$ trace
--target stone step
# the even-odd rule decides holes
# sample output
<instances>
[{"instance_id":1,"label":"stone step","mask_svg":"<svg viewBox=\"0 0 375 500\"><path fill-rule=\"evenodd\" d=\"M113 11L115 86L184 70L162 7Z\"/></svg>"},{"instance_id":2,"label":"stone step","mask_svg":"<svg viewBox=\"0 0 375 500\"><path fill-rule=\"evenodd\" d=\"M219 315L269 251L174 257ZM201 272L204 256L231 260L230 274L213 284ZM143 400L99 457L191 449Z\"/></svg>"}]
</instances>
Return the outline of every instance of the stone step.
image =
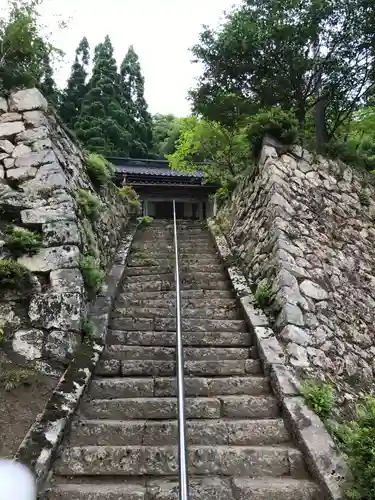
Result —
<instances>
[{"instance_id":1,"label":"stone step","mask_svg":"<svg viewBox=\"0 0 375 500\"><path fill-rule=\"evenodd\" d=\"M188 262L194 259L198 259L199 262L202 258L211 261L218 258L217 254L213 250L199 249L193 245L189 248L184 248L179 250L180 265L183 265L183 263ZM174 261L175 257L174 250L173 252L165 248L159 248L155 246L148 248L144 248L139 252L132 252L132 256L139 258L145 258L158 260L161 259L171 259Z\"/></svg>"},{"instance_id":2,"label":"stone step","mask_svg":"<svg viewBox=\"0 0 375 500\"><path fill-rule=\"evenodd\" d=\"M207 272L190 272L184 273L180 272L180 283L182 284L186 281L190 281L194 280L197 282L210 280L219 281L223 279L226 280L228 279L226 274L222 271L214 272ZM149 274L133 276L126 276L126 280L125 283L129 282L132 283L141 283L145 281L170 281L174 282L175 278L174 272L169 273L159 274Z\"/></svg>"},{"instance_id":3,"label":"stone step","mask_svg":"<svg viewBox=\"0 0 375 500\"><path fill-rule=\"evenodd\" d=\"M123 378L114 378L94 379L91 384L89 392L89 397L95 399L112 399L142 397L167 397L176 396L176 378ZM185 380L185 393L186 397L202 396L225 395L258 395L270 393L269 381L264 377L248 376L241 377L218 378L188 377Z\"/></svg>"},{"instance_id":4,"label":"stone step","mask_svg":"<svg viewBox=\"0 0 375 500\"><path fill-rule=\"evenodd\" d=\"M127 291L144 292L152 292L175 291L176 287L174 281L154 281L132 282L127 280L124 285ZM213 290L211 291L231 290L231 282L221 277L220 281L218 280L212 281L208 279L199 281L197 282L181 283L180 286L183 290Z\"/></svg>"},{"instance_id":5,"label":"stone step","mask_svg":"<svg viewBox=\"0 0 375 500\"><path fill-rule=\"evenodd\" d=\"M134 360L155 360L164 361L175 360L176 354L175 348L169 347L161 347L131 346L118 344L107 346L103 355L103 359ZM185 347L184 352L185 361L193 360L210 361L235 360L244 360L249 358L249 348L231 347Z\"/></svg>"},{"instance_id":6,"label":"stone step","mask_svg":"<svg viewBox=\"0 0 375 500\"><path fill-rule=\"evenodd\" d=\"M197 310L207 308L213 309L214 308L222 308L226 310L233 310L237 308L236 300L231 298L222 298L218 297L212 298L208 297L198 298L189 298L181 297L181 308L184 310L191 310L189 309ZM176 298L154 299L138 299L126 293L121 293L117 298L116 303L116 307L138 307L161 308L176 308Z\"/></svg>"},{"instance_id":7,"label":"stone step","mask_svg":"<svg viewBox=\"0 0 375 500\"><path fill-rule=\"evenodd\" d=\"M176 376L175 361L136 360L101 359L96 368L96 374L102 376L130 376L134 377L149 376ZM222 360L221 362L213 361L185 361L184 371L186 376L212 376L253 375L261 373L261 367L259 359L248 359L244 360Z\"/></svg>"},{"instance_id":8,"label":"stone step","mask_svg":"<svg viewBox=\"0 0 375 500\"><path fill-rule=\"evenodd\" d=\"M85 446L64 449L55 466L56 474L78 476L82 475L135 476L149 475L158 476L169 476L177 473L178 467L177 446L102 446ZM295 448L281 445L276 447L268 446L190 446L188 450L188 467L191 474L202 475L217 474L225 476L232 476L236 475L252 477L277 476L290 475L294 477L301 477L305 476L303 459L301 453Z\"/></svg>"},{"instance_id":9,"label":"stone step","mask_svg":"<svg viewBox=\"0 0 375 500\"><path fill-rule=\"evenodd\" d=\"M231 288L223 290L210 290L208 289L204 290L200 289L190 290L181 290L181 300L188 299L204 299L209 298L213 299L218 298L233 298L234 294ZM176 292L174 290L162 291L150 291L124 290L123 292L126 296L130 298L147 300L150 299L155 300L153 299L165 300L163 299L171 300L175 300L176 296Z\"/></svg>"},{"instance_id":10,"label":"stone step","mask_svg":"<svg viewBox=\"0 0 375 500\"><path fill-rule=\"evenodd\" d=\"M163 266L172 266L174 270L175 260L174 255L166 255L162 256L152 257L146 255L142 256L136 255L132 254L134 255L130 255L127 263L128 269L132 267L138 267L149 266L153 265L162 267ZM215 267L219 265L220 261L216 255L209 255L211 256L202 258L199 256L195 256L185 257L181 263L180 261L180 266L198 266L196 267L214 265Z\"/></svg>"},{"instance_id":11,"label":"stone step","mask_svg":"<svg viewBox=\"0 0 375 500\"><path fill-rule=\"evenodd\" d=\"M252 418L257 419L279 417L278 403L274 397L269 395L262 396L237 396L203 397L186 398L186 419L217 419L223 417L238 419ZM137 420L142 419L163 420L177 418L177 399L164 397L156 398L149 398L93 399L83 404L80 410L82 418L89 419L108 419L112 420L129 419Z\"/></svg>"},{"instance_id":12,"label":"stone step","mask_svg":"<svg viewBox=\"0 0 375 500\"><path fill-rule=\"evenodd\" d=\"M147 306L139 307L132 305L128 306L124 305L122 308L118 303L111 318L131 317L136 318L174 318L176 315L176 309L175 305L168 308L164 307L157 307ZM194 319L238 319L239 314L236 308L228 308L218 307L216 308L202 307L195 309L187 307L181 307L182 314L185 319L191 318Z\"/></svg>"},{"instance_id":13,"label":"stone step","mask_svg":"<svg viewBox=\"0 0 375 500\"><path fill-rule=\"evenodd\" d=\"M120 446L124 445L131 446L162 446L175 445L178 441L178 421L152 421L148 420L132 421L108 420L80 420L74 422L68 441L75 446ZM187 429L188 443L194 445L212 445L259 446L281 444L289 441L289 436L282 419L266 419L262 420L193 420L187 421Z\"/></svg>"},{"instance_id":14,"label":"stone step","mask_svg":"<svg viewBox=\"0 0 375 500\"><path fill-rule=\"evenodd\" d=\"M213 347L246 346L251 346L252 343L251 336L248 332L191 332L187 333L182 333L183 342L185 347L190 346L209 346ZM106 341L107 345L121 344L151 346L176 346L176 332L157 332L135 331L130 332L115 330L109 330L107 334Z\"/></svg>"},{"instance_id":15,"label":"stone step","mask_svg":"<svg viewBox=\"0 0 375 500\"><path fill-rule=\"evenodd\" d=\"M176 331L176 318L143 318L121 317L115 317L111 319L110 328L114 330L137 331ZM183 318L181 322L182 331L186 332L205 332L224 331L243 332L247 331L247 327L245 321L232 319L201 319Z\"/></svg>"},{"instance_id":16,"label":"stone step","mask_svg":"<svg viewBox=\"0 0 375 500\"><path fill-rule=\"evenodd\" d=\"M172 261L168 264L161 265L156 261L149 259L146 264L141 263L141 265L127 267L126 272L126 276L139 276L165 274L174 274L175 265ZM222 274L225 268L219 263L202 264L198 262L190 265L180 264L180 272L183 274L196 274L197 272L206 273L204 274L221 271Z\"/></svg>"},{"instance_id":17,"label":"stone step","mask_svg":"<svg viewBox=\"0 0 375 500\"><path fill-rule=\"evenodd\" d=\"M229 479L213 476L200 478L191 477L189 484L189 500L322 500L323 496L316 484L310 481L302 479L295 479L288 476L281 478L248 478L234 477L231 484ZM179 500L178 494L179 490L178 481L173 479L151 480L146 483L133 483L121 481L120 483L108 482L93 483L91 478L88 484L60 484L54 487L48 496L48 500Z\"/></svg>"}]
</instances>

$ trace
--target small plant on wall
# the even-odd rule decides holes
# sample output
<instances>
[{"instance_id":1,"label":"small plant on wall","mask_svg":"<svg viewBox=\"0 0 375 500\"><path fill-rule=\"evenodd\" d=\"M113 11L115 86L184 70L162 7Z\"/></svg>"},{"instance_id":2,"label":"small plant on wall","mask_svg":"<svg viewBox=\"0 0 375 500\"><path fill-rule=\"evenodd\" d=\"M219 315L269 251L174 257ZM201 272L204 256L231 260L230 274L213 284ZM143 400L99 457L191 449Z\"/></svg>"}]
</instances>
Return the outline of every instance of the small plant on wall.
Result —
<instances>
[{"instance_id":1,"label":"small plant on wall","mask_svg":"<svg viewBox=\"0 0 375 500\"><path fill-rule=\"evenodd\" d=\"M36 233L23 228L15 227L9 227L6 232L4 245L5 249L9 251L12 256L18 257L24 254L34 254L41 248L42 244L42 239L40 235Z\"/></svg>"},{"instance_id":2,"label":"small plant on wall","mask_svg":"<svg viewBox=\"0 0 375 500\"><path fill-rule=\"evenodd\" d=\"M104 272L101 270L97 261L93 256L89 255L81 256L79 263L80 268L85 284L87 290L90 295L96 295L100 290L104 282Z\"/></svg>"},{"instance_id":3,"label":"small plant on wall","mask_svg":"<svg viewBox=\"0 0 375 500\"><path fill-rule=\"evenodd\" d=\"M92 193L88 190L80 189L77 194L77 202L80 208L85 216L92 221L94 221L98 219L100 215L100 210L102 207L102 203L96 194Z\"/></svg>"},{"instance_id":4,"label":"small plant on wall","mask_svg":"<svg viewBox=\"0 0 375 500\"><path fill-rule=\"evenodd\" d=\"M88 175L94 186L98 189L108 184L108 182L112 179L114 171L112 166L102 155L95 153L86 153L85 158L86 170Z\"/></svg>"},{"instance_id":5,"label":"small plant on wall","mask_svg":"<svg viewBox=\"0 0 375 500\"><path fill-rule=\"evenodd\" d=\"M0 290L10 290L23 291L28 290L32 288L32 277L30 271L26 267L12 259L2 259L0 262Z\"/></svg>"},{"instance_id":6,"label":"small plant on wall","mask_svg":"<svg viewBox=\"0 0 375 500\"><path fill-rule=\"evenodd\" d=\"M120 188L119 189L119 194L128 205L132 206L136 209L137 213L139 213L141 209L141 205L140 201L139 196L131 186L127 185Z\"/></svg>"}]
</instances>

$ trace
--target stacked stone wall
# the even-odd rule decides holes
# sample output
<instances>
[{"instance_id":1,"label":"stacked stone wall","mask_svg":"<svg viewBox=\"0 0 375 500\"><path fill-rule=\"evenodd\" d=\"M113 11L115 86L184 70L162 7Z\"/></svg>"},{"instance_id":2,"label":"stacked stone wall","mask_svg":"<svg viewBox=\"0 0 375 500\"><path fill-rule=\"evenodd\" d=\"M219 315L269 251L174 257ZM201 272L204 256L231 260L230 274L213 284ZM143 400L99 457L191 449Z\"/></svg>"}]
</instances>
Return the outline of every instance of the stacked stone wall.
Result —
<instances>
[{"instance_id":1,"label":"stacked stone wall","mask_svg":"<svg viewBox=\"0 0 375 500\"><path fill-rule=\"evenodd\" d=\"M81 257L89 255L94 257L103 272L107 269L133 212L124 202L115 186L111 183L96 191L86 171L84 156L77 143L69 132L64 129L56 115L48 109L47 102L37 89L28 89L13 93L7 98L0 98L0 259L12 259L23 265L31 272L32 290L11 290L3 288L0 292L0 325L5 344L1 351L10 359L19 358L29 360L42 367L66 365L81 340L81 327L92 297L88 295L80 269ZM5 245L7 233L10 227L28 229L41 237L42 245L36 253L25 253L19 256L10 255ZM77 196L82 189L96 197L99 204L98 216L90 220L84 212Z\"/></svg>"},{"instance_id":2,"label":"stacked stone wall","mask_svg":"<svg viewBox=\"0 0 375 500\"><path fill-rule=\"evenodd\" d=\"M348 167L340 162L328 160L311 154L299 147L293 147L287 152L271 139L265 139L257 171L242 181L234 193L231 201L218 212L217 218L248 279L261 298L279 339L283 344L288 361L301 375L333 381L339 390L342 408L349 407L361 391L367 391L373 387L375 343L375 192L372 174L363 174Z\"/></svg>"}]
</instances>

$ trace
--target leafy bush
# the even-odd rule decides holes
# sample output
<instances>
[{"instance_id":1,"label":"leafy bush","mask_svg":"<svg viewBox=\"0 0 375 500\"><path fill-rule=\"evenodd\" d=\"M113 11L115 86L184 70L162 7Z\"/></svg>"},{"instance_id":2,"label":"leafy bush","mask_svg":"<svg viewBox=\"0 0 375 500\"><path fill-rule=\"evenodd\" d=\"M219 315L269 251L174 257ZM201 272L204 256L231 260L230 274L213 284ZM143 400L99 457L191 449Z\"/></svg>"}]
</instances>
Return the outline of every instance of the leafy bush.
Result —
<instances>
[{"instance_id":1,"label":"leafy bush","mask_svg":"<svg viewBox=\"0 0 375 500\"><path fill-rule=\"evenodd\" d=\"M331 415L336 399L333 387L329 384L313 380L309 380L302 383L301 392L305 399L307 404L322 420L326 420Z\"/></svg>"},{"instance_id":2,"label":"leafy bush","mask_svg":"<svg viewBox=\"0 0 375 500\"><path fill-rule=\"evenodd\" d=\"M332 141L324 146L323 154L334 160L340 160L347 165L355 167L361 170L372 171L375 167L375 159L369 157L361 151L358 150L356 146L353 142L340 142L342 143Z\"/></svg>"},{"instance_id":3,"label":"leafy bush","mask_svg":"<svg viewBox=\"0 0 375 500\"><path fill-rule=\"evenodd\" d=\"M363 403L357 407L356 418L354 421L344 424L335 426L335 436L339 443L340 448L346 455L347 462L350 468L352 476L352 481L348 486L346 492L346 498L353 500L373 500L375 497L375 483L374 479L375 475L375 397L371 395L366 397Z\"/></svg>"},{"instance_id":4,"label":"leafy bush","mask_svg":"<svg viewBox=\"0 0 375 500\"><path fill-rule=\"evenodd\" d=\"M144 216L142 219L142 224L146 225L150 225L153 221L153 218L149 216Z\"/></svg>"},{"instance_id":5,"label":"leafy bush","mask_svg":"<svg viewBox=\"0 0 375 500\"><path fill-rule=\"evenodd\" d=\"M284 111L279 108L272 108L269 110L263 111L256 114L251 118L248 130L248 134L252 143L253 152L256 157L260 154L263 138L267 134L285 144L291 144L296 141L298 134L298 123L293 113Z\"/></svg>"},{"instance_id":6,"label":"leafy bush","mask_svg":"<svg viewBox=\"0 0 375 500\"><path fill-rule=\"evenodd\" d=\"M100 199L94 194L87 190L82 189L78 190L77 199L78 204L85 216L89 218L90 220L94 221L98 219L100 214L100 210L102 206Z\"/></svg>"},{"instance_id":7,"label":"leafy bush","mask_svg":"<svg viewBox=\"0 0 375 500\"><path fill-rule=\"evenodd\" d=\"M13 260L9 259L0 260L0 289L6 290L4 289L18 290L22 291L31 287L32 284L30 271L24 266Z\"/></svg>"},{"instance_id":8,"label":"leafy bush","mask_svg":"<svg viewBox=\"0 0 375 500\"><path fill-rule=\"evenodd\" d=\"M141 209L141 205L140 201L139 196L131 186L128 185L121 188L119 188L119 193L120 195L124 200L127 204L132 206L136 209L137 213L139 213Z\"/></svg>"},{"instance_id":9,"label":"leafy bush","mask_svg":"<svg viewBox=\"0 0 375 500\"><path fill-rule=\"evenodd\" d=\"M262 283L257 286L257 288L255 292L255 298L258 304L261 308L265 308L269 306L272 300L273 294L272 285L271 285L267 283Z\"/></svg>"},{"instance_id":10,"label":"leafy bush","mask_svg":"<svg viewBox=\"0 0 375 500\"><path fill-rule=\"evenodd\" d=\"M113 168L111 164L101 155L96 153L89 153L85 158L86 163L86 167L87 173L95 187L99 188L106 185L110 181L113 176Z\"/></svg>"},{"instance_id":11,"label":"leafy bush","mask_svg":"<svg viewBox=\"0 0 375 500\"><path fill-rule=\"evenodd\" d=\"M7 232L5 236L5 247L11 254L15 256L19 256L25 253L32 254L36 253L40 249L42 245L42 237L38 234L23 228L11 227Z\"/></svg>"},{"instance_id":12,"label":"leafy bush","mask_svg":"<svg viewBox=\"0 0 375 500\"><path fill-rule=\"evenodd\" d=\"M104 272L100 268L98 263L96 259L90 255L86 255L80 257L79 265L85 284L87 290L90 294L94 294L98 293L102 286L104 281Z\"/></svg>"}]
</instances>

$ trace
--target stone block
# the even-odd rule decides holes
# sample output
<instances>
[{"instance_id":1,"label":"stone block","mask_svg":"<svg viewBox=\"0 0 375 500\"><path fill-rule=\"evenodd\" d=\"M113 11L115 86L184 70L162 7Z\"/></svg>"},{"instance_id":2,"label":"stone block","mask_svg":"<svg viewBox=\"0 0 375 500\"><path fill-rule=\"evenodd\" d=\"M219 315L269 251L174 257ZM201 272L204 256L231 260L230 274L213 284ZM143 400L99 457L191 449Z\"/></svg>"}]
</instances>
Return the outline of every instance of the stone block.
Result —
<instances>
[{"instance_id":1,"label":"stone block","mask_svg":"<svg viewBox=\"0 0 375 500\"><path fill-rule=\"evenodd\" d=\"M31 256L27 255L19 258L17 261L27 267L30 271L44 273L63 268L78 268L80 252L78 246L61 246L59 247L55 247L42 249L36 254Z\"/></svg>"},{"instance_id":2,"label":"stone block","mask_svg":"<svg viewBox=\"0 0 375 500\"><path fill-rule=\"evenodd\" d=\"M65 330L69 330L77 332L81 332L81 319L82 297L79 293L71 293L61 290L57 291L51 291L33 296L30 302L29 309L29 317L32 324L46 329Z\"/></svg>"},{"instance_id":3,"label":"stone block","mask_svg":"<svg viewBox=\"0 0 375 500\"><path fill-rule=\"evenodd\" d=\"M40 110L47 111L48 107L47 100L43 96L38 89L34 88L29 89L21 90L11 94L9 100L9 107L10 111L16 111L23 112L21 111Z\"/></svg>"},{"instance_id":4,"label":"stone block","mask_svg":"<svg viewBox=\"0 0 375 500\"><path fill-rule=\"evenodd\" d=\"M18 134L19 133L24 131L25 129L24 123L21 121L17 122L8 122L0 123L0 139L4 139L9 138Z\"/></svg>"},{"instance_id":5,"label":"stone block","mask_svg":"<svg viewBox=\"0 0 375 500\"><path fill-rule=\"evenodd\" d=\"M10 154L13 152L14 148L14 146L10 141L6 140L0 140L0 152L6 152L4 153Z\"/></svg>"},{"instance_id":6,"label":"stone block","mask_svg":"<svg viewBox=\"0 0 375 500\"><path fill-rule=\"evenodd\" d=\"M81 342L81 335L75 332L60 330L53 330L46 335L46 340L45 347L44 351L46 356L51 359L59 362L65 364L70 361Z\"/></svg>"},{"instance_id":7,"label":"stone block","mask_svg":"<svg viewBox=\"0 0 375 500\"><path fill-rule=\"evenodd\" d=\"M26 359L30 361L36 360L42 358L42 353L44 341L44 332L40 330L34 329L23 329L15 332L12 343L12 347L14 352L22 356Z\"/></svg>"},{"instance_id":8,"label":"stone block","mask_svg":"<svg viewBox=\"0 0 375 500\"><path fill-rule=\"evenodd\" d=\"M50 246L61 245L74 245L79 246L81 243L81 238L79 230L77 224L73 221L64 220L60 221L51 222L43 224L42 228L43 238L43 243L46 247Z\"/></svg>"}]
</instances>

